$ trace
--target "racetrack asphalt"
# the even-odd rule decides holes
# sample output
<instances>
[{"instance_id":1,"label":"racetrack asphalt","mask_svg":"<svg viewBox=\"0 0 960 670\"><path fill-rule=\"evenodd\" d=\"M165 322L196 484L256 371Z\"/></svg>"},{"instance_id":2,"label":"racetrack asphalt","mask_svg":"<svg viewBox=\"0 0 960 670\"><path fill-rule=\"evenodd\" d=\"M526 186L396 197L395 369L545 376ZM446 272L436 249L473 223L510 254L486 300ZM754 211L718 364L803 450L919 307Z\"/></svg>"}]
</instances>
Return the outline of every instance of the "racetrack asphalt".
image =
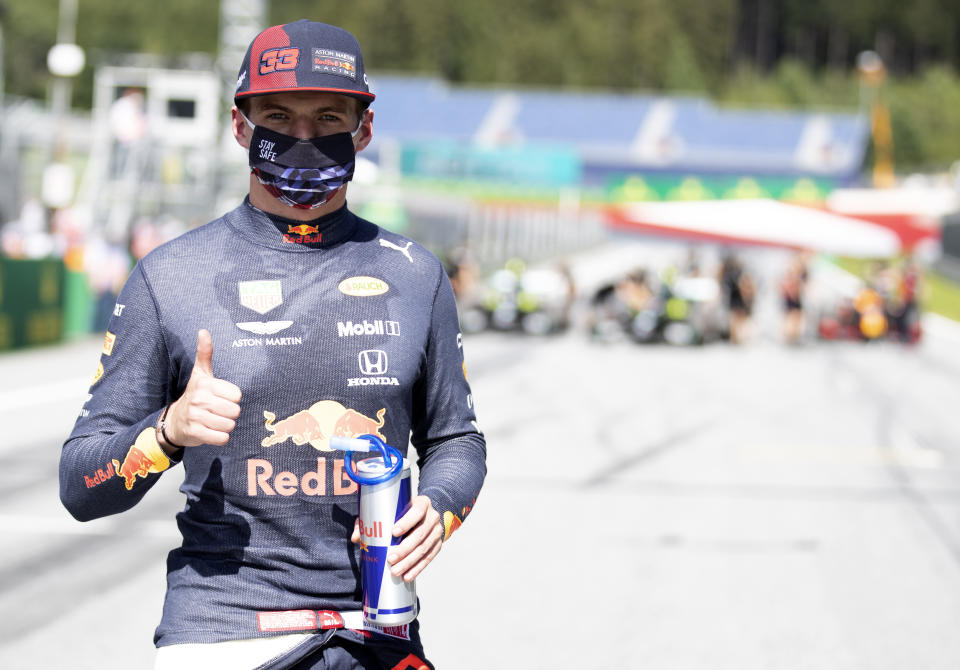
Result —
<instances>
[{"instance_id":1,"label":"racetrack asphalt","mask_svg":"<svg viewBox=\"0 0 960 670\"><path fill-rule=\"evenodd\" d=\"M474 511L418 582L423 640L436 667L463 670L495 668L796 669L856 670L951 669L960 665L960 420L960 365L957 360L958 325L928 316L921 344L818 342L791 348L778 341L773 302L760 311L754 339L740 348L723 343L690 348L593 342L579 329L546 339L489 332L465 337L467 368L488 445L488 478ZM173 516L183 503L176 470L167 473L137 508L120 516L83 524L73 521L57 500L57 460L96 365L101 338L91 337L54 347L0 355L5 390L0 395L0 524L5 540L0 559L0 667L150 668L153 635L163 599L165 554L179 539ZM584 284L614 267L620 247L592 255L577 268ZM781 258L764 255L752 257L769 288Z\"/></svg>"}]
</instances>

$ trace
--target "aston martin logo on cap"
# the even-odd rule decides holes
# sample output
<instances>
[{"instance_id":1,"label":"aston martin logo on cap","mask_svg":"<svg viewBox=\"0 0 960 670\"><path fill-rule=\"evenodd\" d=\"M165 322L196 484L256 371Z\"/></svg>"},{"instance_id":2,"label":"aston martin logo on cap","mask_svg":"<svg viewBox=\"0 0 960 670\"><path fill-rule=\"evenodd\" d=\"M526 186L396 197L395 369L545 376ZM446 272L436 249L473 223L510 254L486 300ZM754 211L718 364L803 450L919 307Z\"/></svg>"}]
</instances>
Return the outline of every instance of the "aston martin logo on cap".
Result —
<instances>
[{"instance_id":1,"label":"aston martin logo on cap","mask_svg":"<svg viewBox=\"0 0 960 670\"><path fill-rule=\"evenodd\" d=\"M355 80L356 78L356 57L352 54L335 50L319 48L314 48L313 52L312 71L345 76Z\"/></svg>"}]
</instances>

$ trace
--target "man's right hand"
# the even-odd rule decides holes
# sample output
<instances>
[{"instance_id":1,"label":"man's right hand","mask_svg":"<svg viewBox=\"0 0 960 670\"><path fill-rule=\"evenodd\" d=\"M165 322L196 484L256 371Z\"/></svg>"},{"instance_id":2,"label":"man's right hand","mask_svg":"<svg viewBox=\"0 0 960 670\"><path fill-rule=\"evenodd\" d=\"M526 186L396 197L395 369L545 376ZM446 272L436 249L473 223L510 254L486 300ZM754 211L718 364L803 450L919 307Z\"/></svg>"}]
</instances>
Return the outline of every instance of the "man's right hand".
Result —
<instances>
[{"instance_id":1,"label":"man's right hand","mask_svg":"<svg viewBox=\"0 0 960 670\"><path fill-rule=\"evenodd\" d=\"M210 332L202 328L198 333L196 360L189 380L183 395L171 405L167 414L165 427L166 435L175 445L183 447L199 446L205 444L221 446L226 445L240 413L241 390L229 381L215 378L212 368L213 343ZM160 446L166 446L162 437Z\"/></svg>"}]
</instances>

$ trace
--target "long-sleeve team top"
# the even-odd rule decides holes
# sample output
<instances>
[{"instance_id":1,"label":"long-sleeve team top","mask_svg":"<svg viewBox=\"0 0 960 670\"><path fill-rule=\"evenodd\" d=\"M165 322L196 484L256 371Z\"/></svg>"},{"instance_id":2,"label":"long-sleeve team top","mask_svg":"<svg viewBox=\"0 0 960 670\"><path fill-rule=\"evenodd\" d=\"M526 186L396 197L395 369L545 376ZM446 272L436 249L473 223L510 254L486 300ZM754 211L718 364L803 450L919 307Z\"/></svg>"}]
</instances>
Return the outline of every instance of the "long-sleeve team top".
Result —
<instances>
[{"instance_id":1,"label":"long-sleeve team top","mask_svg":"<svg viewBox=\"0 0 960 670\"><path fill-rule=\"evenodd\" d=\"M60 487L62 503L79 520L89 520L132 508L172 464L157 443L154 429L164 408L183 393L194 366L198 329L209 329L213 340L213 373L242 389L241 413L227 445L193 447L182 450L184 509L176 515L183 544L169 553L166 597L156 645L252 638L290 630L288 612L360 610L359 547L349 541L358 511L357 486L344 472L344 452L331 449L331 436L377 435L406 454L408 442L416 448L420 494L428 496L444 520L445 538L457 528L473 506L485 476L485 441L476 423L453 293L440 262L420 245L355 216L346 207L313 223L278 221L245 202L235 210L156 249L136 265L118 298L87 400L61 454Z\"/></svg>"}]
</instances>

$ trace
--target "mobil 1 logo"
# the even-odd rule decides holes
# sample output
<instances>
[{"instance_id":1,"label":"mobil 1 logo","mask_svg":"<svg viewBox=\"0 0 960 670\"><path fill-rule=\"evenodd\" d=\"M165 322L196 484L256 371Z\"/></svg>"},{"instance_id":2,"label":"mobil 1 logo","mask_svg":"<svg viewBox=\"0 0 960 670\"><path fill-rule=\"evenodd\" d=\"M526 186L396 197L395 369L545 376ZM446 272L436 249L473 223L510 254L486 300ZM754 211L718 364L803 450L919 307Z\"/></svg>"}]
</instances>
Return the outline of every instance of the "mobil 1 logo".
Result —
<instances>
[{"instance_id":1,"label":"mobil 1 logo","mask_svg":"<svg viewBox=\"0 0 960 670\"><path fill-rule=\"evenodd\" d=\"M379 335L400 336L400 325L398 321L375 320L371 321L365 320L357 322L351 321L338 321L337 328L338 337L345 337Z\"/></svg>"}]
</instances>

